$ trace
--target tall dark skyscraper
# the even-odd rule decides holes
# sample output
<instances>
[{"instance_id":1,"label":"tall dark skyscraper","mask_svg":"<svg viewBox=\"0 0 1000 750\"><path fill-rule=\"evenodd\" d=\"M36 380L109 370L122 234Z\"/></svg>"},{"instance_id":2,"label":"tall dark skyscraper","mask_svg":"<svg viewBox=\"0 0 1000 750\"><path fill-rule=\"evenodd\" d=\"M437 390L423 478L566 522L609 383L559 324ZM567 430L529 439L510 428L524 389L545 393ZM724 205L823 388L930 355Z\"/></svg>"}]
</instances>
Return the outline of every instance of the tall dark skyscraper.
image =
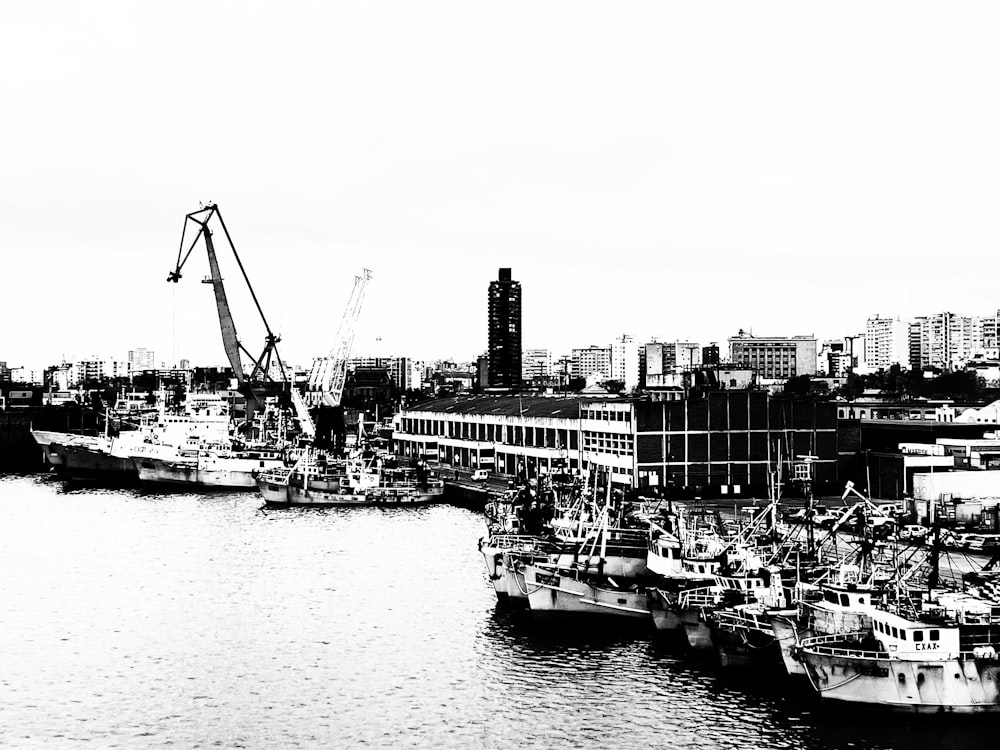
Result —
<instances>
[{"instance_id":1,"label":"tall dark skyscraper","mask_svg":"<svg viewBox=\"0 0 1000 750\"><path fill-rule=\"evenodd\" d=\"M511 268L499 268L499 279L490 283L488 295L489 329L488 352L488 379L490 387L519 388L521 381L522 352L521 337L521 283L511 279Z\"/></svg>"}]
</instances>

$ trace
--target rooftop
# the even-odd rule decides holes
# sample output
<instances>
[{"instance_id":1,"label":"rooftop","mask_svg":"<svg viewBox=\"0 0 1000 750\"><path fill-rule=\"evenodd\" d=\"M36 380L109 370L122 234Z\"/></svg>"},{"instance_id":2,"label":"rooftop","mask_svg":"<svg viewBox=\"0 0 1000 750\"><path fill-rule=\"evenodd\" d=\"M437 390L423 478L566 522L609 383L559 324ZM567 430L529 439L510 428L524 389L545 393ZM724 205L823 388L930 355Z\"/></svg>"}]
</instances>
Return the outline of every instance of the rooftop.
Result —
<instances>
[{"instance_id":1,"label":"rooftop","mask_svg":"<svg viewBox=\"0 0 1000 750\"><path fill-rule=\"evenodd\" d=\"M606 403L630 403L631 399L615 398L589 399L577 397L542 397L536 396L514 397L510 396L500 397L458 396L427 401L405 409L409 412L425 412L459 414L472 414L512 416L574 418L579 415L581 404Z\"/></svg>"}]
</instances>

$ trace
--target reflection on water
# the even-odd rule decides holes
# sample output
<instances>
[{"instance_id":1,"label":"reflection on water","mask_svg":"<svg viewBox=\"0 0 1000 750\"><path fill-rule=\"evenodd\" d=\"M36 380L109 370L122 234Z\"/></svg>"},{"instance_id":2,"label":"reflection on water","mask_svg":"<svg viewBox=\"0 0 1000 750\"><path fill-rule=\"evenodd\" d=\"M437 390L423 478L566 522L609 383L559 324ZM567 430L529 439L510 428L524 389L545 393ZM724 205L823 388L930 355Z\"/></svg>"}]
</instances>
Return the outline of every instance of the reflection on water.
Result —
<instances>
[{"instance_id":1,"label":"reflection on water","mask_svg":"<svg viewBox=\"0 0 1000 750\"><path fill-rule=\"evenodd\" d=\"M652 637L535 626L527 613L498 610L475 545L484 528L480 515L450 506L391 510L264 511L253 493L156 495L132 490L67 489L47 477L0 477L0 596L4 625L0 645L0 745L128 747L165 745L247 747L336 745L465 747L864 748L969 748L992 745L993 718L888 717L882 714L832 711L816 702L806 686L718 670L710 661L693 659L676 643Z\"/></svg>"}]
</instances>

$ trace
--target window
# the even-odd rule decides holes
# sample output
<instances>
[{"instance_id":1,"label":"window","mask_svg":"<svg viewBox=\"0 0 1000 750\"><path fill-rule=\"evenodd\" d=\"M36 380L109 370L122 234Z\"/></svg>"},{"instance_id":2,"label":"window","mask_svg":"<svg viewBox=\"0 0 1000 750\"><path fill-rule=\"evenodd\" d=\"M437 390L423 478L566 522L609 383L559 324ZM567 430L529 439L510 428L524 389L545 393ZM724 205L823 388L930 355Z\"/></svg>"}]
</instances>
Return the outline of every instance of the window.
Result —
<instances>
[{"instance_id":1,"label":"window","mask_svg":"<svg viewBox=\"0 0 1000 750\"><path fill-rule=\"evenodd\" d=\"M916 642L922 642L924 639L924 631L918 630L913 632L913 640Z\"/></svg>"},{"instance_id":2,"label":"window","mask_svg":"<svg viewBox=\"0 0 1000 750\"><path fill-rule=\"evenodd\" d=\"M892 637L897 638L899 637L899 633L897 628L893 626L892 628L891 626L891 633Z\"/></svg>"},{"instance_id":3,"label":"window","mask_svg":"<svg viewBox=\"0 0 1000 750\"><path fill-rule=\"evenodd\" d=\"M937 641L940 639L940 635L939 630L935 629L929 630L929 641Z\"/></svg>"}]
</instances>

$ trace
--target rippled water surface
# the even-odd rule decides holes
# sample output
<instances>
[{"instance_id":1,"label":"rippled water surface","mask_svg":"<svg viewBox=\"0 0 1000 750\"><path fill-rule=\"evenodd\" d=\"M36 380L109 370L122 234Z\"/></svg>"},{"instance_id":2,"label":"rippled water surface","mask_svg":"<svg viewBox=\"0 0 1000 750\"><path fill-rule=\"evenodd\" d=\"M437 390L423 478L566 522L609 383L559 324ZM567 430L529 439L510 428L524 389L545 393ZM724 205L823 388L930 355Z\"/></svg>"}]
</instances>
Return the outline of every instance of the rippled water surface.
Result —
<instances>
[{"instance_id":1,"label":"rippled water surface","mask_svg":"<svg viewBox=\"0 0 1000 750\"><path fill-rule=\"evenodd\" d=\"M643 634L570 633L534 627L527 616L498 609L475 544L485 528L480 514L450 506L394 510L264 511L256 494L198 495L66 488L49 477L0 477L0 745L15 747L344 747L375 747L948 748L994 747L1000 719L903 718L831 711L818 705L803 687L722 672L711 663L692 659L678 645Z\"/></svg>"}]
</instances>

